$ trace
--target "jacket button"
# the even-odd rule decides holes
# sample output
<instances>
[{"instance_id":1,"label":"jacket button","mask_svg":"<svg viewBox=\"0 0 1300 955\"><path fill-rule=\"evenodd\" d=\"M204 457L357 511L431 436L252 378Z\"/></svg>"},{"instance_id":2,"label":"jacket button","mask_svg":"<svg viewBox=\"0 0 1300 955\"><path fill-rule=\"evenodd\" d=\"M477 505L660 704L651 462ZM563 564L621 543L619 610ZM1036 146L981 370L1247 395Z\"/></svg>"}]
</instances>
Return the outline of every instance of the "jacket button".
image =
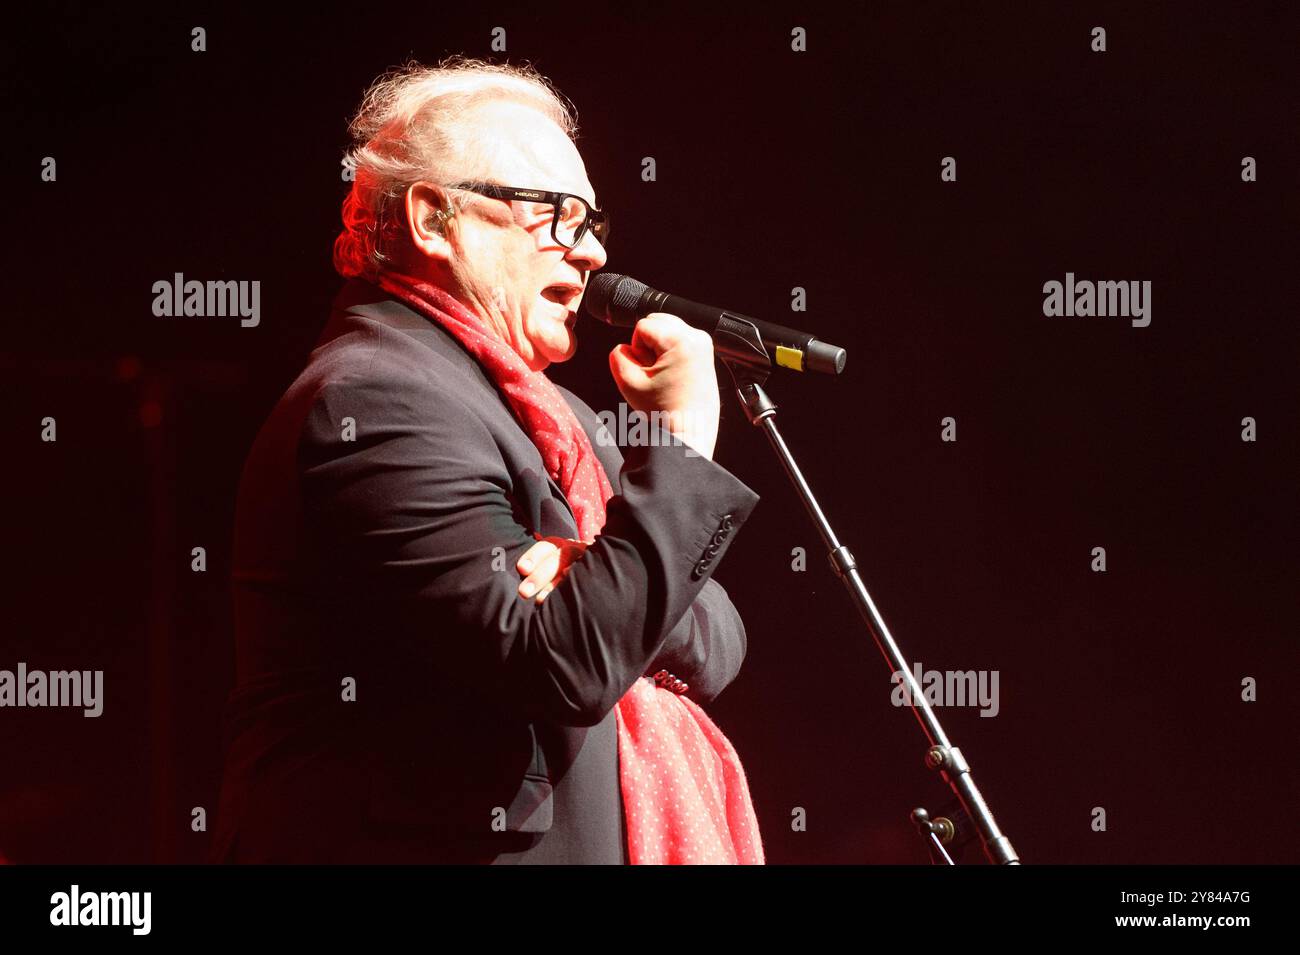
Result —
<instances>
[{"instance_id":1,"label":"jacket button","mask_svg":"<svg viewBox=\"0 0 1300 955\"><path fill-rule=\"evenodd\" d=\"M703 576L707 572L709 563L708 559L702 559L697 562L693 570L693 578L697 579Z\"/></svg>"},{"instance_id":2,"label":"jacket button","mask_svg":"<svg viewBox=\"0 0 1300 955\"><path fill-rule=\"evenodd\" d=\"M669 672L662 669L655 674L653 678L656 685L669 690L678 695L683 694L689 690L689 685Z\"/></svg>"},{"instance_id":3,"label":"jacket button","mask_svg":"<svg viewBox=\"0 0 1300 955\"><path fill-rule=\"evenodd\" d=\"M710 560L716 556L720 549L719 545L716 543L711 543L705 550L706 559Z\"/></svg>"},{"instance_id":4,"label":"jacket button","mask_svg":"<svg viewBox=\"0 0 1300 955\"><path fill-rule=\"evenodd\" d=\"M720 527L725 530L730 530L733 526L733 520L732 515L728 512L722 519Z\"/></svg>"}]
</instances>

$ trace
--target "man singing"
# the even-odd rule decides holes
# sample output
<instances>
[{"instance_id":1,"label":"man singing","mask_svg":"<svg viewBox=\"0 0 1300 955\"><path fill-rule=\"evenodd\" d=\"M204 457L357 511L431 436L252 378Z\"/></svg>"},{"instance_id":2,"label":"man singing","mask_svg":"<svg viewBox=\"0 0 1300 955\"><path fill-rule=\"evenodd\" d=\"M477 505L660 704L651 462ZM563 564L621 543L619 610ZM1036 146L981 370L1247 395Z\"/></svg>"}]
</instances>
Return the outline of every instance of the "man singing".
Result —
<instances>
[{"instance_id":1,"label":"man singing","mask_svg":"<svg viewBox=\"0 0 1300 955\"><path fill-rule=\"evenodd\" d=\"M355 176L333 258L347 282L308 364L264 424L244 468L235 531L236 679L226 712L227 758L212 857L235 862L762 863L764 854L743 768L734 748L701 709L736 676L745 652L745 630L725 591L710 577L759 496L711 459L718 430L719 395L710 336L665 313L648 316L610 356L610 372L630 408L652 416L649 441L624 450L596 439L602 424L589 406L543 373L575 352L574 326L587 278L605 264L609 228L573 140L577 123L568 103L534 70L455 58L434 68L412 65L378 79L353 121Z\"/></svg>"}]
</instances>

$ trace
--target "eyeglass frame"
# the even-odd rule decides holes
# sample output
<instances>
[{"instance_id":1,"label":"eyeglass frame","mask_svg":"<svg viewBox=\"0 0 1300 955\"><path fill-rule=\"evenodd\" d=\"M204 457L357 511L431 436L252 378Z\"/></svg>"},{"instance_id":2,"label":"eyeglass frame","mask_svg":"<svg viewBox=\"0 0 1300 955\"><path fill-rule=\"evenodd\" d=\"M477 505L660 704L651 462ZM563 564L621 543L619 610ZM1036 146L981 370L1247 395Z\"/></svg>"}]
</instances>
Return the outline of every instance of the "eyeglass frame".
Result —
<instances>
[{"instance_id":1,"label":"eyeglass frame","mask_svg":"<svg viewBox=\"0 0 1300 955\"><path fill-rule=\"evenodd\" d=\"M588 232L598 228L600 232L592 231L601 248L608 248L610 229L610 218L607 212L595 208L581 196L565 192L525 189L489 183L469 183L446 187L507 201L516 200L551 204L553 211L551 226L552 239L559 245L570 250L578 248ZM567 244L558 238L557 230L565 199L572 197L585 206L586 214L572 245Z\"/></svg>"}]
</instances>

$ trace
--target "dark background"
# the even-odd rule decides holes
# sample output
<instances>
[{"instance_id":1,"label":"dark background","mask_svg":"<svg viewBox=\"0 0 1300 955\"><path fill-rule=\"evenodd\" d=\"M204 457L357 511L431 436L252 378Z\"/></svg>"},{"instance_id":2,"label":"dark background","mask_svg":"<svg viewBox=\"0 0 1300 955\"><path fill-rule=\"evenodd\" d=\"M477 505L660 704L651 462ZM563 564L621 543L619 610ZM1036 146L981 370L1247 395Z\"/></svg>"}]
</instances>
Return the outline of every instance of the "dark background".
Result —
<instances>
[{"instance_id":1,"label":"dark background","mask_svg":"<svg viewBox=\"0 0 1300 955\"><path fill-rule=\"evenodd\" d=\"M577 104L589 174L615 223L609 268L690 297L814 330L850 353L839 381L778 374L769 384L785 434L905 652L931 669L998 669L1002 712L938 711L1025 862L1295 862L1296 598L1297 24L1287 5L899 4L817 12L804 3L714 10L658 4L618 15L571 6L444 5L232 14L216 5L156 14L40 3L9 24L5 47L7 212L3 433L6 525L0 668L105 670L106 713L91 721L75 710L0 710L0 853L14 861L200 861L208 836L190 831L190 808L214 810L220 770L220 710L233 675L228 563L236 479L257 427L304 361L340 283L329 260L346 186L339 174L347 121L374 76L410 57L489 56L492 27L506 28L509 60L531 60ZM711 710L746 765L771 863L926 861L907 812L943 804L947 792L921 765L926 742L910 713L890 706L890 679L775 459L727 392L717 458L763 497L718 574L747 622L750 652L740 677ZM261 280L261 326L245 330L235 318L153 318L151 284L172 277ZM1042 284L1077 278L1152 281L1152 322L1042 316ZM618 406L605 361L619 334L583 317L578 356L551 373L599 409ZM808 53L790 52L791 27L808 28ZM790 313L791 287L808 289L808 313ZM191 547L207 547L207 573L190 572ZM958 442L940 442L940 418L957 418ZM58 443L38 440L44 416L58 419ZM941 157L957 158L958 182L940 182ZM57 158L58 182L39 181L43 156ZM1092 26L1107 28L1108 52L1090 51ZM1108 572L1090 571L1092 547L1107 548ZM207 28L207 53L189 50L194 25ZM1259 680L1259 702L1240 701L1245 676ZM1240 441L1242 417L1258 420L1258 442ZM641 182L641 157L656 157L658 181ZM1257 158L1259 182L1240 181L1245 155ZM792 807L807 810L807 832L790 831ZM793 547L808 549L807 572L791 571ZM1095 806L1107 809L1107 832L1090 829Z\"/></svg>"}]
</instances>

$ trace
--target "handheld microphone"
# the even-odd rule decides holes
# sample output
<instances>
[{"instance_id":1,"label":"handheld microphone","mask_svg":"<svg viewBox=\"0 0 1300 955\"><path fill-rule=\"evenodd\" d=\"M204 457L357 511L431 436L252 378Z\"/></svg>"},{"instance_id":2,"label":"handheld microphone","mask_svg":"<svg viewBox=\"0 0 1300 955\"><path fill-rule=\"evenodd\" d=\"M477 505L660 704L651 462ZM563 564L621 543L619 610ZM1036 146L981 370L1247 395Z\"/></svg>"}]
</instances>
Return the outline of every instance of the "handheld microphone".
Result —
<instances>
[{"instance_id":1,"label":"handheld microphone","mask_svg":"<svg viewBox=\"0 0 1300 955\"><path fill-rule=\"evenodd\" d=\"M798 371L809 371L831 374L841 374L846 362L846 350L821 341L811 334L749 317L717 307L705 305L653 289L628 276L601 272L593 277L587 287L584 303L589 314L607 324L622 327L633 327L639 319L653 312L664 312L678 316L689 325L708 332L718 341L732 337L738 322L749 322L758 330L765 348L771 352L776 365Z\"/></svg>"}]
</instances>

